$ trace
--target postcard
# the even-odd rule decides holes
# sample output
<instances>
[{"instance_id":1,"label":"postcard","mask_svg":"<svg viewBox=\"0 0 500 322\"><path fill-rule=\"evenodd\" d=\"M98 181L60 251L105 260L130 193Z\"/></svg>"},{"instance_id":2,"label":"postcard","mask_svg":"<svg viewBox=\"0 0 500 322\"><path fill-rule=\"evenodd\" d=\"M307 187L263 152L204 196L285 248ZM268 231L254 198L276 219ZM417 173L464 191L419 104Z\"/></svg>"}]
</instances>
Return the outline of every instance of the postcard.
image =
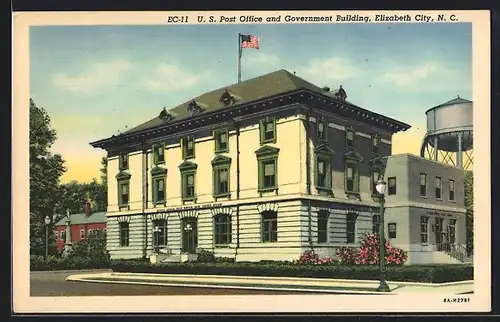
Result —
<instances>
[{"instance_id":1,"label":"postcard","mask_svg":"<svg viewBox=\"0 0 500 322\"><path fill-rule=\"evenodd\" d=\"M13 300L15 313L114 313L317 312L334 313L357 312L487 312L491 309L490 232L490 20L489 11L279 11L157 12L17 12L13 14Z\"/></svg>"}]
</instances>

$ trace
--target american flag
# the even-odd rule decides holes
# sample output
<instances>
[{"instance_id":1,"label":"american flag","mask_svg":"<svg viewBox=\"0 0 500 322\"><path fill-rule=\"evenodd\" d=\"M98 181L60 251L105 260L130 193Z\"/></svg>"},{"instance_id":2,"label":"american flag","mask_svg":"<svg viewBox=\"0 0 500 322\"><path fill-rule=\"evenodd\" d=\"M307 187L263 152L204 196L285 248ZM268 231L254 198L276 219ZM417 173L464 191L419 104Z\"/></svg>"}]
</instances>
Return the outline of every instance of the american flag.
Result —
<instances>
[{"instance_id":1,"label":"american flag","mask_svg":"<svg viewBox=\"0 0 500 322\"><path fill-rule=\"evenodd\" d=\"M241 35L241 48L254 48L258 50L259 50L259 38L253 35Z\"/></svg>"}]
</instances>

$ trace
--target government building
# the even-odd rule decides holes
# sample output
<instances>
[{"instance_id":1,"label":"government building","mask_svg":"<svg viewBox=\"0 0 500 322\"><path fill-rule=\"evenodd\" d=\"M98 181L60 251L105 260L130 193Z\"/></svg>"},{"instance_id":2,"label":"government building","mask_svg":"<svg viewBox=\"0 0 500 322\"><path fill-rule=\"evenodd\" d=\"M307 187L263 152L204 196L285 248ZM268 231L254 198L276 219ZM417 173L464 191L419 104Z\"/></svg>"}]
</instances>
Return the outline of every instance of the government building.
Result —
<instances>
[{"instance_id":1,"label":"government building","mask_svg":"<svg viewBox=\"0 0 500 322\"><path fill-rule=\"evenodd\" d=\"M158 116L124 133L91 143L93 147L106 149L108 158L107 244L112 258L148 258L155 253L162 253L164 261L182 261L195 259L200 249L210 250L218 257L233 257L236 261L295 260L306 250L312 249L321 256L334 256L339 246L358 246L366 233L379 232L379 206L374 184L384 172L387 185L386 235L393 245L409 251L409 263L433 262L436 253L442 253L441 262L455 262L458 256L438 245L451 240L450 225L454 227L453 243L465 245L465 216L463 184L463 171L412 155L391 156L391 139L393 134L411 128L407 124L356 106L348 101L346 91L341 87L333 90L316 86L285 70L280 70L203 94L176 107L159 111ZM443 203L431 198L439 177ZM427 199L414 193L420 190L424 181ZM454 201L450 201L451 185L453 180Z\"/></svg>"}]
</instances>

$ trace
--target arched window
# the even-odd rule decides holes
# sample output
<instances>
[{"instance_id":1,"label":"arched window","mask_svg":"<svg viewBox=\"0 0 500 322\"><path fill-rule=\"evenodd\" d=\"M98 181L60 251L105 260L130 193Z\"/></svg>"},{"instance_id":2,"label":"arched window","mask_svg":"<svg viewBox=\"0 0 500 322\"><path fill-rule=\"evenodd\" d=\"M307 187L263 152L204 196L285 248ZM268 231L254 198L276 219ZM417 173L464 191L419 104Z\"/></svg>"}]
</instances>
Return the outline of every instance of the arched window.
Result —
<instances>
[{"instance_id":1,"label":"arched window","mask_svg":"<svg viewBox=\"0 0 500 322\"><path fill-rule=\"evenodd\" d=\"M352 243L356 242L356 226L357 214L355 213L348 213L347 216L346 228L347 234L347 243Z\"/></svg>"},{"instance_id":2,"label":"arched window","mask_svg":"<svg viewBox=\"0 0 500 322\"><path fill-rule=\"evenodd\" d=\"M214 239L215 245L226 245L231 243L232 238L232 234L231 215L227 214L219 214L214 217Z\"/></svg>"},{"instance_id":3,"label":"arched window","mask_svg":"<svg viewBox=\"0 0 500 322\"><path fill-rule=\"evenodd\" d=\"M262 222L261 225L261 230L262 242L277 242L277 212L273 211L265 211L261 213Z\"/></svg>"},{"instance_id":4,"label":"arched window","mask_svg":"<svg viewBox=\"0 0 500 322\"><path fill-rule=\"evenodd\" d=\"M328 225L329 217L330 213L326 210L320 210L318 213L318 220L317 224L318 236L318 243L327 243L328 241Z\"/></svg>"},{"instance_id":5,"label":"arched window","mask_svg":"<svg viewBox=\"0 0 500 322\"><path fill-rule=\"evenodd\" d=\"M153 233L154 241L154 245L159 246L166 246L167 244L167 220L161 219L159 220L155 220L154 223L154 235Z\"/></svg>"}]
</instances>

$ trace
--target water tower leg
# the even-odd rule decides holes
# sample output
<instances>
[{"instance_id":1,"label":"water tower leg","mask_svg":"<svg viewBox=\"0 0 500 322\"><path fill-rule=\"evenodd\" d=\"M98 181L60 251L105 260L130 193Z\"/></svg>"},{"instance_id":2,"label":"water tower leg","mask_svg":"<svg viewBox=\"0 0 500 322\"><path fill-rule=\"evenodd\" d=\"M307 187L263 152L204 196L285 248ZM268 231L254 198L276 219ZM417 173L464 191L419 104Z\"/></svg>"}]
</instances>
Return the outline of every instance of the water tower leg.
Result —
<instances>
[{"instance_id":1,"label":"water tower leg","mask_svg":"<svg viewBox=\"0 0 500 322\"><path fill-rule=\"evenodd\" d=\"M434 139L434 161L438 162L438 139L436 136Z\"/></svg>"},{"instance_id":2,"label":"water tower leg","mask_svg":"<svg viewBox=\"0 0 500 322\"><path fill-rule=\"evenodd\" d=\"M463 168L463 160L462 141L462 132L459 132L457 138L457 154L456 159L457 167L461 169Z\"/></svg>"}]
</instances>

